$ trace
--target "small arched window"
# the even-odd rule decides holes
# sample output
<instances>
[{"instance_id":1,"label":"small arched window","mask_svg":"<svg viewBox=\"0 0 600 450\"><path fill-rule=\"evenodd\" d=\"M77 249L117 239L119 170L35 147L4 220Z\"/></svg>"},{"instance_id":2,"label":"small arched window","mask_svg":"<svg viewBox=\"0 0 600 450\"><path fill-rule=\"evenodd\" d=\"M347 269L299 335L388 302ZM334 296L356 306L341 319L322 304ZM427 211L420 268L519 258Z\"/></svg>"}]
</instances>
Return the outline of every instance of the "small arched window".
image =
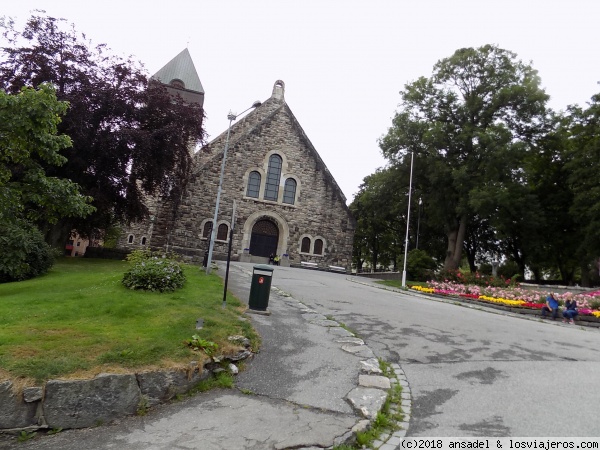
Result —
<instances>
[{"instance_id":1,"label":"small arched window","mask_svg":"<svg viewBox=\"0 0 600 450\"><path fill-rule=\"evenodd\" d=\"M212 221L207 221L204 225L203 232L202 236L205 238L209 238L211 234L212 230Z\"/></svg>"},{"instance_id":2,"label":"small arched window","mask_svg":"<svg viewBox=\"0 0 600 450\"><path fill-rule=\"evenodd\" d=\"M172 79L170 85L178 89L185 89L185 84L182 80L178 79Z\"/></svg>"},{"instance_id":3,"label":"small arched window","mask_svg":"<svg viewBox=\"0 0 600 450\"><path fill-rule=\"evenodd\" d=\"M323 240L321 239L316 239L314 245L314 254L322 255L323 251Z\"/></svg>"},{"instance_id":4,"label":"small arched window","mask_svg":"<svg viewBox=\"0 0 600 450\"><path fill-rule=\"evenodd\" d=\"M283 199L283 203L294 205L295 204L295 200L297 183L295 179L289 177L285 182Z\"/></svg>"},{"instance_id":5,"label":"small arched window","mask_svg":"<svg viewBox=\"0 0 600 450\"><path fill-rule=\"evenodd\" d=\"M132 234L131 233L128 237L128 243L131 244L134 242L134 235Z\"/></svg>"},{"instance_id":6,"label":"small arched window","mask_svg":"<svg viewBox=\"0 0 600 450\"><path fill-rule=\"evenodd\" d=\"M141 245L146 245L147 238L144 235L141 239Z\"/></svg>"},{"instance_id":7,"label":"small arched window","mask_svg":"<svg viewBox=\"0 0 600 450\"><path fill-rule=\"evenodd\" d=\"M248 197L257 198L259 197L259 193L261 181L261 177L260 173L256 171L251 171L248 178L247 192L246 194Z\"/></svg>"},{"instance_id":8,"label":"small arched window","mask_svg":"<svg viewBox=\"0 0 600 450\"><path fill-rule=\"evenodd\" d=\"M228 225L226 224L220 224L217 231L217 235L216 239L224 241L227 240L228 230Z\"/></svg>"},{"instance_id":9,"label":"small arched window","mask_svg":"<svg viewBox=\"0 0 600 450\"><path fill-rule=\"evenodd\" d=\"M310 253L310 249L311 241L309 237L305 237L302 239L301 248L301 252L304 253Z\"/></svg>"},{"instance_id":10,"label":"small arched window","mask_svg":"<svg viewBox=\"0 0 600 450\"><path fill-rule=\"evenodd\" d=\"M268 169L265 188L264 197L265 200L277 201L280 178L281 174L282 164L282 157L276 154L272 154L269 159Z\"/></svg>"}]
</instances>

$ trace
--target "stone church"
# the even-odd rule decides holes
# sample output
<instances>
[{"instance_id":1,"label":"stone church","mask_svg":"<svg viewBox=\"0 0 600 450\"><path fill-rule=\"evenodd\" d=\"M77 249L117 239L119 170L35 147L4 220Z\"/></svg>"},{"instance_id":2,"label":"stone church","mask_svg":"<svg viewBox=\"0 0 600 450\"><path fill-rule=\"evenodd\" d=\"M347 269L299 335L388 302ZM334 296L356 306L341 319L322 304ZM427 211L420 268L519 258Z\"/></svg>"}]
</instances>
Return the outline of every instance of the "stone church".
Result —
<instances>
[{"instance_id":1,"label":"stone church","mask_svg":"<svg viewBox=\"0 0 600 450\"><path fill-rule=\"evenodd\" d=\"M279 79L274 85L271 96L246 115L238 118L231 125L212 259L225 259L228 251L230 231L232 226L232 261L265 262L270 255L280 255L282 265L306 263L328 269L333 267L351 269L353 239L355 222L348 209L344 195L285 101L285 83ZM179 253L194 261L202 261L208 249L227 134L227 129L194 155L193 168L180 202L175 210L158 199L149 200L150 220L127 227L119 241L119 247L128 249L145 248L159 248ZM203 104L204 91L187 48L152 76L187 100ZM235 216L232 222L235 201Z\"/></svg>"}]
</instances>

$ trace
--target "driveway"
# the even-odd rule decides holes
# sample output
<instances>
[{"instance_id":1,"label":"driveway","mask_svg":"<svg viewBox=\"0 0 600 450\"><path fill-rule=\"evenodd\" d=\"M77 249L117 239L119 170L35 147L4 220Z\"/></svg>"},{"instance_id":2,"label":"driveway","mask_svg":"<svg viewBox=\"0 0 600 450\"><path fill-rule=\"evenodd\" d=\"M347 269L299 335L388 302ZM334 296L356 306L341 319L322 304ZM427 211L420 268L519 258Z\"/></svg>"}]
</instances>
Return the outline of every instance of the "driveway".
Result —
<instances>
[{"instance_id":1,"label":"driveway","mask_svg":"<svg viewBox=\"0 0 600 450\"><path fill-rule=\"evenodd\" d=\"M361 337L380 358L400 364L407 376L413 397L409 436L600 436L600 422L597 417L600 400L600 334L598 330L527 318L457 304L450 300L440 300L416 294L391 292L380 288L370 280L332 273L290 268L276 267L273 278L273 284L309 306L344 323Z\"/></svg>"}]
</instances>

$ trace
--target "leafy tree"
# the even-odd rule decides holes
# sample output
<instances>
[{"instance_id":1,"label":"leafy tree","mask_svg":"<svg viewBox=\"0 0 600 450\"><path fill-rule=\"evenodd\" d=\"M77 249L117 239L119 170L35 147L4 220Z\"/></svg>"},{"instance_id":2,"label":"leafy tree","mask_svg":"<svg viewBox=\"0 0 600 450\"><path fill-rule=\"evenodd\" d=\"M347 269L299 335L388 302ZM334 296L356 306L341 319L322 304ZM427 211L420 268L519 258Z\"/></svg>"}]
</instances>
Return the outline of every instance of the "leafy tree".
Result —
<instances>
[{"instance_id":1,"label":"leafy tree","mask_svg":"<svg viewBox=\"0 0 600 450\"><path fill-rule=\"evenodd\" d=\"M71 145L70 137L57 134L60 118L66 111L67 103L57 101L54 90L50 85L42 84L38 89L24 88L17 94L13 95L0 91L0 240L2 251L0 258L0 282L26 279L44 273L52 265L53 257L36 226L40 223L55 223L63 217L83 217L92 213L94 209L89 203L91 199L81 194L77 185L67 179L49 176L43 167L56 167L65 163L65 158L59 152Z\"/></svg>"},{"instance_id":2,"label":"leafy tree","mask_svg":"<svg viewBox=\"0 0 600 450\"><path fill-rule=\"evenodd\" d=\"M537 218L536 226L522 227L520 234L512 233L521 237L527 258L527 264L533 272L536 279L540 281L543 273L556 269L565 284L572 284L578 267L578 248L582 239L581 230L570 213L570 209L573 202L573 192L568 180L569 174L566 165L568 161L567 149L569 139L567 133L569 118L557 115L553 117L553 129L540 142L538 152L530 154L524 165L528 181L528 185L537 202L529 201L520 213L525 217L535 211ZM521 265L519 258L513 257L514 261ZM532 221L525 221L526 225Z\"/></svg>"},{"instance_id":3,"label":"leafy tree","mask_svg":"<svg viewBox=\"0 0 600 450\"><path fill-rule=\"evenodd\" d=\"M406 206L407 202L404 198L407 194L408 182L405 189L399 188L401 178L398 170L388 169L380 169L373 174L365 178L356 197L350 206L351 211L357 222L354 245L354 262L358 270L366 260L373 268L392 265L397 268L398 258L403 253L404 243L404 234L406 219Z\"/></svg>"},{"instance_id":4,"label":"leafy tree","mask_svg":"<svg viewBox=\"0 0 600 450\"><path fill-rule=\"evenodd\" d=\"M39 89L25 88L15 96L0 91L0 222L5 222L21 218L33 223L47 222L54 223L62 217L86 216L95 209L88 204L91 199L80 194L78 185L67 179L48 176L44 167L59 167L67 161L59 152L71 145L70 137L57 134L60 117L66 111L67 103L57 101L53 88L47 85L41 85Z\"/></svg>"},{"instance_id":5,"label":"leafy tree","mask_svg":"<svg viewBox=\"0 0 600 450\"><path fill-rule=\"evenodd\" d=\"M444 265L445 269L455 269L459 267L469 226L483 206L481 199L489 192L522 184L521 161L543 130L546 101L548 97L541 88L537 73L532 67L517 60L515 54L492 45L458 50L451 57L438 61L430 78L423 77L405 86L400 107L387 134L379 142L384 155L394 164L406 163L409 152L414 152L416 161L420 161L422 171L416 177L417 186L428 199L430 223L446 229L447 245Z\"/></svg>"},{"instance_id":6,"label":"leafy tree","mask_svg":"<svg viewBox=\"0 0 600 450\"><path fill-rule=\"evenodd\" d=\"M565 143L564 164L566 179L572 195L572 203L568 211L577 230L581 231L576 235L577 242L575 253L578 259L582 276L587 286L591 272L597 274L600 267L600 183L598 176L598 169L600 161L600 94L596 94L591 99L587 108L572 107L569 111L569 122L565 125L567 138Z\"/></svg>"},{"instance_id":7,"label":"leafy tree","mask_svg":"<svg viewBox=\"0 0 600 450\"><path fill-rule=\"evenodd\" d=\"M130 58L125 59L110 55L105 45L94 46L72 27L65 27L65 20L35 14L27 22L22 31L17 30L13 21L5 20L3 24L6 45L0 49L0 86L8 92L16 93L24 86L38 87L43 83L50 83L55 86L58 99L69 102L69 108L58 130L72 138L73 146L60 152L67 162L59 167L46 167L50 174L69 179L81 186L86 195L93 197L94 213L82 220L62 219L57 224L47 223L41 226L47 232L47 241L58 245L74 227L83 235L88 235L96 229L106 229L116 223L145 218L148 212L143 199L148 195L166 194L175 199L179 198L191 164L190 148L203 140L205 135L202 125L204 113L198 105L186 104L180 96L172 97L160 83L149 81L144 69Z\"/></svg>"},{"instance_id":8,"label":"leafy tree","mask_svg":"<svg viewBox=\"0 0 600 450\"><path fill-rule=\"evenodd\" d=\"M464 247L465 255L471 272L475 272L479 269L476 264L477 260L489 260L494 254L498 252L498 244L495 231L490 225L489 220L483 219L479 216L475 216L472 220L465 236Z\"/></svg>"}]
</instances>

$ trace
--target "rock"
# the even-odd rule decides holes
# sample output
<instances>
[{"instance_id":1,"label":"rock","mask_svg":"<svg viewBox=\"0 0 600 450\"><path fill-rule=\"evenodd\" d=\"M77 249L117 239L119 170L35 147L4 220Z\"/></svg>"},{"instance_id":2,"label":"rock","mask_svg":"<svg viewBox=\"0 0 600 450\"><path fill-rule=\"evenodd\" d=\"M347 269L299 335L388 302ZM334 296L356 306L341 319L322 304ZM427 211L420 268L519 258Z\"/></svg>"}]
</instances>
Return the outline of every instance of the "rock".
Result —
<instances>
[{"instance_id":1,"label":"rock","mask_svg":"<svg viewBox=\"0 0 600 450\"><path fill-rule=\"evenodd\" d=\"M375 358L371 358L366 360L360 361L362 371L368 374L379 374L383 373L379 366L379 361Z\"/></svg>"},{"instance_id":2,"label":"rock","mask_svg":"<svg viewBox=\"0 0 600 450\"><path fill-rule=\"evenodd\" d=\"M229 372L230 370L231 374L236 375L239 373L239 369L238 368L235 364L231 363L229 365Z\"/></svg>"},{"instance_id":3,"label":"rock","mask_svg":"<svg viewBox=\"0 0 600 450\"><path fill-rule=\"evenodd\" d=\"M234 362L242 360L249 358L253 356L252 352L251 352L247 350L242 350L237 353L237 354L233 355L229 355L224 358L225 359Z\"/></svg>"},{"instance_id":4,"label":"rock","mask_svg":"<svg viewBox=\"0 0 600 450\"><path fill-rule=\"evenodd\" d=\"M369 347L362 345L344 345L343 347L342 345L342 350L347 351L345 352L351 353L364 358L371 358L375 357L372 351Z\"/></svg>"},{"instance_id":5,"label":"rock","mask_svg":"<svg viewBox=\"0 0 600 450\"><path fill-rule=\"evenodd\" d=\"M352 431L353 433L364 432L368 430L370 426L370 421L365 419L358 422L352 427Z\"/></svg>"},{"instance_id":6,"label":"rock","mask_svg":"<svg viewBox=\"0 0 600 450\"><path fill-rule=\"evenodd\" d=\"M353 407L357 410L366 418L371 420L375 418L378 412L383 405L387 397L387 392L380 389L361 387L357 387L351 391L346 397Z\"/></svg>"},{"instance_id":7,"label":"rock","mask_svg":"<svg viewBox=\"0 0 600 450\"><path fill-rule=\"evenodd\" d=\"M162 402L167 401L178 394L182 394L186 392L198 383L209 376L209 372L203 371L193 370L189 372L178 370L173 370L169 371L147 372L135 374L139 385L141 394L147 398L149 407Z\"/></svg>"},{"instance_id":8,"label":"rock","mask_svg":"<svg viewBox=\"0 0 600 450\"><path fill-rule=\"evenodd\" d=\"M235 335L233 336L229 336L228 339L231 342L242 346L246 348L250 347L251 344L249 339L243 336L239 335Z\"/></svg>"},{"instance_id":9,"label":"rock","mask_svg":"<svg viewBox=\"0 0 600 450\"><path fill-rule=\"evenodd\" d=\"M43 388L41 387L31 387L27 388L23 388L23 398L25 402L29 403L41 400L43 396Z\"/></svg>"},{"instance_id":10,"label":"rock","mask_svg":"<svg viewBox=\"0 0 600 450\"><path fill-rule=\"evenodd\" d=\"M45 418L49 427L62 428L80 428L96 426L127 415L135 414L142 397L135 375L131 374L101 374L90 380L49 380L46 385L43 409Z\"/></svg>"},{"instance_id":11,"label":"rock","mask_svg":"<svg viewBox=\"0 0 600 450\"><path fill-rule=\"evenodd\" d=\"M353 337L343 337L341 338L336 340L337 343L350 343L356 345L363 345L365 344L363 340L359 338Z\"/></svg>"},{"instance_id":12,"label":"rock","mask_svg":"<svg viewBox=\"0 0 600 450\"><path fill-rule=\"evenodd\" d=\"M349 337L354 337L355 335L349 331L341 327L332 327L328 329L328 332L336 336Z\"/></svg>"},{"instance_id":13,"label":"rock","mask_svg":"<svg viewBox=\"0 0 600 450\"><path fill-rule=\"evenodd\" d=\"M0 429L23 428L38 424L35 417L37 406L36 402L27 403L23 402L13 391L13 385L11 381L0 382Z\"/></svg>"},{"instance_id":14,"label":"rock","mask_svg":"<svg viewBox=\"0 0 600 450\"><path fill-rule=\"evenodd\" d=\"M364 375L359 375L359 385L365 387L372 387L380 389L386 389L386 390L391 388L390 379L384 376Z\"/></svg>"},{"instance_id":15,"label":"rock","mask_svg":"<svg viewBox=\"0 0 600 450\"><path fill-rule=\"evenodd\" d=\"M302 314L302 316L305 320L309 321L320 320L326 320L326 316L321 314L315 313L306 313Z\"/></svg>"}]
</instances>

